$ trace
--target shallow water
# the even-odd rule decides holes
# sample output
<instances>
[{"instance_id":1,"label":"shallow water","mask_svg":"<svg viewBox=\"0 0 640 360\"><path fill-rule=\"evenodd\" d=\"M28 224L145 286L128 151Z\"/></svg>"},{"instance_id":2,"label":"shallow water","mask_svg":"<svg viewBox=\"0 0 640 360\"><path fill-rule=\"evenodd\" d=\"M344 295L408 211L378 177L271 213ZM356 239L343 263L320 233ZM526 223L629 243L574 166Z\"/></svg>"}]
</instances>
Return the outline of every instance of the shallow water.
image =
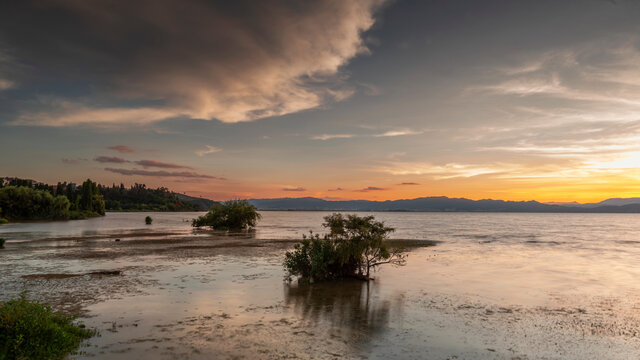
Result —
<instances>
[{"instance_id":1,"label":"shallow water","mask_svg":"<svg viewBox=\"0 0 640 360\"><path fill-rule=\"evenodd\" d=\"M640 215L627 214L400 213L374 213L377 218L396 228L394 239L438 241L437 246L411 248L406 267L382 267L371 284L351 281L307 286L285 283L281 263L283 254L293 241L309 230L321 232L322 212L265 212L256 232L228 235L190 229L188 220L198 213L110 213L104 218L55 223L29 223L0 226L0 237L8 238L7 249L0 251L0 272L7 275L0 285L0 301L27 289L31 297L52 302L57 308L82 312L85 325L98 328L102 336L91 339L74 358L195 358L301 358L512 359L572 359L640 359L640 267ZM122 276L96 276L22 278L34 274L82 274L97 270L123 270ZM147 214L155 218L152 226L143 225Z\"/></svg>"}]
</instances>

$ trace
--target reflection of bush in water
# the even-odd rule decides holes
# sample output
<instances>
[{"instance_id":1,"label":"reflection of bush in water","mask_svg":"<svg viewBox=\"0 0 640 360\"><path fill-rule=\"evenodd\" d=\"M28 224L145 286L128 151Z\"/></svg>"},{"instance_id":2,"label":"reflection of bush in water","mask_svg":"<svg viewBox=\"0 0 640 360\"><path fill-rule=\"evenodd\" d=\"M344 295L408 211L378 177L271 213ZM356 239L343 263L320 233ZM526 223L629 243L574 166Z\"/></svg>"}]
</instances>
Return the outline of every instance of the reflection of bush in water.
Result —
<instances>
[{"instance_id":1,"label":"reflection of bush in water","mask_svg":"<svg viewBox=\"0 0 640 360\"><path fill-rule=\"evenodd\" d=\"M285 285L285 303L293 307L295 311L301 314L304 319L315 323L326 322L333 327L366 333L364 335L380 331L388 324L390 315L391 301L387 300L382 300L373 294L375 285L369 282L364 282L357 280L345 280L323 283L296 286L290 285Z\"/></svg>"}]
</instances>

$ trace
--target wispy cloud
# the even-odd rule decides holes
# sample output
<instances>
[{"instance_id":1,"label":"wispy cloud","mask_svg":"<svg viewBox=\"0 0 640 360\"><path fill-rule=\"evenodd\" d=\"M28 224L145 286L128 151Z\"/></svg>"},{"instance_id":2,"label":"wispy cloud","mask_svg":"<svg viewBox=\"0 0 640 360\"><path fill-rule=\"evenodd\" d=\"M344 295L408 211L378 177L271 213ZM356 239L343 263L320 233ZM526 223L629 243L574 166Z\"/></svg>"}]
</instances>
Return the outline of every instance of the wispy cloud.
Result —
<instances>
[{"instance_id":1,"label":"wispy cloud","mask_svg":"<svg viewBox=\"0 0 640 360\"><path fill-rule=\"evenodd\" d=\"M398 130L392 130L386 131L382 133L372 134L350 134L346 133L334 134L324 134L312 136L311 139L316 140L344 139L352 138L379 137L390 137L401 136L416 135L423 134L424 131L413 130L409 129L402 129ZM361 127L366 128L365 125Z\"/></svg>"},{"instance_id":2,"label":"wispy cloud","mask_svg":"<svg viewBox=\"0 0 640 360\"><path fill-rule=\"evenodd\" d=\"M11 124L21 126L38 126L61 127L82 125L106 128L113 128L117 129L124 124L130 126L147 124L182 115L174 110L163 108L126 108L122 107L106 108L94 108L82 103L76 103L66 100L57 99L52 101L48 99L45 101L40 101L39 106L48 108L48 110L39 112L25 112L18 116Z\"/></svg>"},{"instance_id":3,"label":"wispy cloud","mask_svg":"<svg viewBox=\"0 0 640 360\"><path fill-rule=\"evenodd\" d=\"M405 129L401 130L392 130L384 132L384 133L372 135L375 137L390 137L401 136L414 135L418 135L423 133L423 131L417 131L408 129Z\"/></svg>"},{"instance_id":4,"label":"wispy cloud","mask_svg":"<svg viewBox=\"0 0 640 360\"><path fill-rule=\"evenodd\" d=\"M127 176L142 176L165 177L188 178L202 179L206 179L227 180L224 178L209 175L183 171L184 172L172 172L160 170L156 171L152 171L136 169L106 168L103 170Z\"/></svg>"},{"instance_id":5,"label":"wispy cloud","mask_svg":"<svg viewBox=\"0 0 640 360\"><path fill-rule=\"evenodd\" d=\"M319 135L311 137L311 139L316 140L326 140L335 139L352 138L356 136L357 135L351 134L321 134L323 135Z\"/></svg>"},{"instance_id":6,"label":"wispy cloud","mask_svg":"<svg viewBox=\"0 0 640 360\"><path fill-rule=\"evenodd\" d=\"M379 187L370 186L359 190L355 190L358 192L362 192L379 191L383 191L388 190L387 188L383 188Z\"/></svg>"},{"instance_id":7,"label":"wispy cloud","mask_svg":"<svg viewBox=\"0 0 640 360\"><path fill-rule=\"evenodd\" d=\"M413 182L404 182L397 185L403 186L416 185L420 185L419 183Z\"/></svg>"},{"instance_id":8,"label":"wispy cloud","mask_svg":"<svg viewBox=\"0 0 640 360\"><path fill-rule=\"evenodd\" d=\"M0 91L5 90L7 90L14 87L15 83L9 80L0 78Z\"/></svg>"},{"instance_id":9,"label":"wispy cloud","mask_svg":"<svg viewBox=\"0 0 640 360\"><path fill-rule=\"evenodd\" d=\"M335 188L326 190L332 192L339 191L344 191L344 189L339 187Z\"/></svg>"},{"instance_id":10,"label":"wispy cloud","mask_svg":"<svg viewBox=\"0 0 640 360\"><path fill-rule=\"evenodd\" d=\"M306 191L306 189L301 187L286 187L281 189L282 191L293 192L302 192Z\"/></svg>"},{"instance_id":11,"label":"wispy cloud","mask_svg":"<svg viewBox=\"0 0 640 360\"><path fill-rule=\"evenodd\" d=\"M115 146L111 146L107 147L107 149L116 151L120 153L134 153L137 151L136 150L126 145L113 145Z\"/></svg>"},{"instance_id":12,"label":"wispy cloud","mask_svg":"<svg viewBox=\"0 0 640 360\"><path fill-rule=\"evenodd\" d=\"M153 167L162 168L166 168L177 169L181 168L188 169L193 169L192 167L178 164L161 162L153 160L141 160L137 161L134 161L134 163L142 166L145 168Z\"/></svg>"},{"instance_id":13,"label":"wispy cloud","mask_svg":"<svg viewBox=\"0 0 640 360\"><path fill-rule=\"evenodd\" d=\"M203 156L209 154L219 152L223 150L220 148L208 145L205 145L206 148L202 150L199 150L195 151L195 155L196 154L199 156Z\"/></svg>"},{"instance_id":14,"label":"wispy cloud","mask_svg":"<svg viewBox=\"0 0 640 360\"><path fill-rule=\"evenodd\" d=\"M393 175L426 175L436 179L442 179L460 177L469 177L481 175L498 173L508 171L513 169L515 165L497 164L471 164L449 163L441 165L421 162L395 162L376 167L375 166L374 171L381 172Z\"/></svg>"},{"instance_id":15,"label":"wispy cloud","mask_svg":"<svg viewBox=\"0 0 640 360\"><path fill-rule=\"evenodd\" d=\"M61 161L62 163L72 165L80 164L80 163L88 161L87 159L81 158L69 159L71 158L62 158Z\"/></svg>"},{"instance_id":16,"label":"wispy cloud","mask_svg":"<svg viewBox=\"0 0 640 360\"><path fill-rule=\"evenodd\" d=\"M95 158L94 157L94 161L102 163L124 163L129 162L125 159L120 157L113 156L115 157L105 156L99 156Z\"/></svg>"}]
</instances>

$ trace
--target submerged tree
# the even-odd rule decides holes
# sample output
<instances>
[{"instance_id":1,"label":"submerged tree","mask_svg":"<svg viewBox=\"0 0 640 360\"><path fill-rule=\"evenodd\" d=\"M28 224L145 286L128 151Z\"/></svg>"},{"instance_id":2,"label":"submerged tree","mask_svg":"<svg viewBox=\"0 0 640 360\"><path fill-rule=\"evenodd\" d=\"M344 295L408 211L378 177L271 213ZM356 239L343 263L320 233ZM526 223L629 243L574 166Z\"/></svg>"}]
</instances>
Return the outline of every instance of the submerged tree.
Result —
<instances>
[{"instance_id":1,"label":"submerged tree","mask_svg":"<svg viewBox=\"0 0 640 360\"><path fill-rule=\"evenodd\" d=\"M324 218L325 222L323 226L331 231L323 237L317 235L305 236L301 242L295 245L294 250L290 251L285 254L284 266L289 276L297 276L306 281L317 281L328 280L343 277L354 277L367 280L371 278L371 271L383 264L405 265L406 261L406 256L402 254L401 249L390 249L387 243L388 235L395 230L386 226L372 216L361 217L354 215L333 214Z\"/></svg>"},{"instance_id":2,"label":"submerged tree","mask_svg":"<svg viewBox=\"0 0 640 360\"><path fill-rule=\"evenodd\" d=\"M258 221L261 217L256 208L246 200L233 200L214 204L206 214L195 219L191 222L193 227L209 227L218 230L238 230L255 227Z\"/></svg>"}]
</instances>

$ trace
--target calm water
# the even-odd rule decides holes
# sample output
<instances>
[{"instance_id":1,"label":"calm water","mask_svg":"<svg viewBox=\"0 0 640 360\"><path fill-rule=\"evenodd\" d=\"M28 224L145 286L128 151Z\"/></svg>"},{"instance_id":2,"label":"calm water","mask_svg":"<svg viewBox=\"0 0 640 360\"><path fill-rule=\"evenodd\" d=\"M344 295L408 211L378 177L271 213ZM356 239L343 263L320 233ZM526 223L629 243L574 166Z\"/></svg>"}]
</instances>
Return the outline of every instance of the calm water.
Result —
<instances>
[{"instance_id":1,"label":"calm water","mask_svg":"<svg viewBox=\"0 0 640 360\"><path fill-rule=\"evenodd\" d=\"M273 240L296 239L308 231L322 232L321 221L326 212L265 212L255 232L236 237L191 230L188 221L199 213L110 213L102 218L67 222L11 224L0 227L0 236L8 239L7 249L0 253L0 272L11 274L0 286L0 301L26 289L34 296L63 304L68 297L84 305L86 325L99 328L102 336L91 340L79 358L358 358L464 358L473 359L602 358L629 359L640 358L640 266L640 215L626 214L397 213L373 213L376 217L397 229L392 238L439 241L437 246L410 250L407 266L381 268L373 283L347 282L306 286L284 283L281 265L283 253L291 244ZM112 278L86 276L61 279L23 279L23 275L51 273L82 273L98 269L124 269L124 276ZM154 217L153 226L143 225L146 215Z\"/></svg>"}]
</instances>

